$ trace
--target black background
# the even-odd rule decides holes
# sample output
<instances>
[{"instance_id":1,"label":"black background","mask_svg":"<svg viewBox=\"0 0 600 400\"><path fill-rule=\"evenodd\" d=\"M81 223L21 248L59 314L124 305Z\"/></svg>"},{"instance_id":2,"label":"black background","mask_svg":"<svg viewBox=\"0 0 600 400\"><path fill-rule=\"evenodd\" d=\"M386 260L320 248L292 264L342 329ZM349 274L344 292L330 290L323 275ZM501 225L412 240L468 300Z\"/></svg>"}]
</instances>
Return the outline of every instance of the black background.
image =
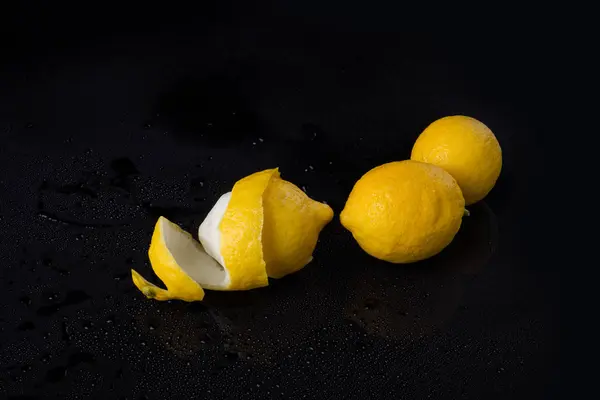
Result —
<instances>
[{"instance_id":1,"label":"black background","mask_svg":"<svg viewBox=\"0 0 600 400\"><path fill-rule=\"evenodd\" d=\"M540 231L544 218L545 148L551 139L553 100L560 86L552 69L560 39L533 13L491 6L486 9L416 8L354 2L291 2L263 3L211 1L195 5L201 10L162 5L131 10L102 3L68 5L20 3L20 9L3 12L0 111L0 255L0 397L17 398L470 398L549 398L560 397L559 325L560 295L558 265L548 262L548 234ZM388 161L408 158L415 138L433 119L461 113L480 119L495 132L503 149L504 165L499 182L487 199L473 207L454 243L438 257L409 267L382 263L364 254L336 219L323 231L313 262L302 271L259 290L240 293L207 292L204 303L148 302L132 285L129 271L133 266L145 276L153 276L146 253L155 220L161 214L194 232L216 199L243 176L264 168L280 167L283 177L304 188L311 197L329 203L338 215L354 182L370 168Z\"/></svg>"}]
</instances>

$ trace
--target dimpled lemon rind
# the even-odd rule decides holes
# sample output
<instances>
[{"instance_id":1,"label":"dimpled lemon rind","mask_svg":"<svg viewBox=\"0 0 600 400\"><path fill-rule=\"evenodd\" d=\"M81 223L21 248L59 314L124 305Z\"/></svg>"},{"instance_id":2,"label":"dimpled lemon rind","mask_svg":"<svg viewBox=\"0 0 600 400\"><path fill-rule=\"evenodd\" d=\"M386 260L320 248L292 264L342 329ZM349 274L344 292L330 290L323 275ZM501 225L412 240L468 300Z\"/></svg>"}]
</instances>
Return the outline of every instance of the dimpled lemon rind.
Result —
<instances>
[{"instance_id":1,"label":"dimpled lemon rind","mask_svg":"<svg viewBox=\"0 0 600 400\"><path fill-rule=\"evenodd\" d=\"M358 243L367 253L379 259L394 263L410 263L426 259L442 251L452 240L460 227L464 211L465 202L461 191L454 178L440 167L415 161L407 160L382 165L367 172L355 185L340 216L342 225L351 232Z\"/></svg>"}]
</instances>

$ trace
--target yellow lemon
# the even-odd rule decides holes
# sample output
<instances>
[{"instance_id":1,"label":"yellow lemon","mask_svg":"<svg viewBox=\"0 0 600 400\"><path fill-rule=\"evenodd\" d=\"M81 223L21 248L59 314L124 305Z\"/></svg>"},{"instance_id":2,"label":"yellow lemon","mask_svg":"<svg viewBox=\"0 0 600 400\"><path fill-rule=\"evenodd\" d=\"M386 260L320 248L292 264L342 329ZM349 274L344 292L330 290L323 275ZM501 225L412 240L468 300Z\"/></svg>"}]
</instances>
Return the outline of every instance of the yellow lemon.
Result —
<instances>
[{"instance_id":1,"label":"yellow lemon","mask_svg":"<svg viewBox=\"0 0 600 400\"><path fill-rule=\"evenodd\" d=\"M473 118L465 116L449 116L437 120L430 124L420 135L414 145L411 156L412 160L430 163L442 167L456 179L463 193L467 205L472 204L484 198L491 190L495 184L500 174L502 166L502 153L501 148L493 132L483 123Z\"/></svg>"},{"instance_id":2,"label":"yellow lemon","mask_svg":"<svg viewBox=\"0 0 600 400\"><path fill-rule=\"evenodd\" d=\"M463 195L455 179L443 169L433 165L409 160L381 165L369 171L357 181L340 216L342 225L350 231L361 247L369 254L377 258L394 263L410 263L428 258L442 251L452 240L458 231L465 211Z\"/></svg>"},{"instance_id":3,"label":"yellow lemon","mask_svg":"<svg viewBox=\"0 0 600 400\"><path fill-rule=\"evenodd\" d=\"M333 217L333 211L328 205L310 199L303 191L293 184L274 176L265 192L263 200L264 204L263 250L268 276L272 278L280 278L301 269L312 260L312 253L316 246L319 234L325 225L330 222Z\"/></svg>"},{"instance_id":4,"label":"yellow lemon","mask_svg":"<svg viewBox=\"0 0 600 400\"><path fill-rule=\"evenodd\" d=\"M203 296L203 288L215 290L246 290L268 285L268 277L278 278L298 270L310 262L320 231L333 218L333 211L325 204L314 201L294 185L281 179L277 169L270 169L250 175L236 182L232 190L220 197L199 228L198 234L201 244L176 225L161 217L156 226L149 254L152 266L157 275L167 285L167 290L159 288L145 280L136 272L132 270L134 283L147 297L163 300L175 298L188 301L201 300Z\"/></svg>"}]
</instances>

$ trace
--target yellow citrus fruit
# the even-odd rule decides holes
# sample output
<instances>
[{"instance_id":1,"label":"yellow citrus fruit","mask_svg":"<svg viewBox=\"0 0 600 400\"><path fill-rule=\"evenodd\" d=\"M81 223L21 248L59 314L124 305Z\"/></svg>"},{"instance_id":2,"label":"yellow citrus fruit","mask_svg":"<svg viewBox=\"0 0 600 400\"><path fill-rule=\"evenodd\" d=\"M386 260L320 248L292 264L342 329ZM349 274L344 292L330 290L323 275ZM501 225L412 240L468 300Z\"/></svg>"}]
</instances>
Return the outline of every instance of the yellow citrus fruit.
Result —
<instances>
[{"instance_id":1,"label":"yellow citrus fruit","mask_svg":"<svg viewBox=\"0 0 600 400\"><path fill-rule=\"evenodd\" d=\"M320 231L333 218L333 212L329 206L312 200L292 183L282 180L277 169L270 169L247 176L235 183L232 191L221 196L200 226L198 234L201 244L176 225L161 216L156 225L149 253L152 266L157 275L167 285L167 290L154 286L132 270L133 283L148 297L159 300L178 299L189 301L200 300L204 297L203 289L222 290L246 290L268 285L268 277L279 278L300 269L310 262Z\"/></svg>"},{"instance_id":2,"label":"yellow citrus fruit","mask_svg":"<svg viewBox=\"0 0 600 400\"><path fill-rule=\"evenodd\" d=\"M465 211L463 195L455 179L443 169L433 165L409 160L381 165L369 171L357 181L340 216L342 225L350 231L361 247L369 254L377 258L394 263L410 263L428 258L442 251L452 240L458 231Z\"/></svg>"},{"instance_id":3,"label":"yellow citrus fruit","mask_svg":"<svg viewBox=\"0 0 600 400\"><path fill-rule=\"evenodd\" d=\"M420 135L414 145L411 156L412 160L430 163L442 167L454 177L461 188L467 205L472 204L484 198L491 190L495 184L500 174L502 166L502 153L501 148L494 134L485 124L471 117L457 115L441 118L430 124Z\"/></svg>"},{"instance_id":4,"label":"yellow citrus fruit","mask_svg":"<svg viewBox=\"0 0 600 400\"><path fill-rule=\"evenodd\" d=\"M256 265L256 271L262 271L261 278L265 284L255 286L266 286L266 277L279 278L302 268L310 262L321 230L333 218L333 212L328 205L314 201L295 185L282 179L277 169L270 169L253 174L237 182L228 200L227 194L220 199L199 228L199 237L208 252L228 270L240 268L249 276L248 265ZM250 288L252 284L246 282L240 285L242 289ZM253 189L261 191L260 195L252 193Z\"/></svg>"},{"instance_id":5,"label":"yellow citrus fruit","mask_svg":"<svg viewBox=\"0 0 600 400\"><path fill-rule=\"evenodd\" d=\"M263 241L263 251L268 276L272 278L280 278L301 269L312 260L312 254L316 246L319 234L325 225L330 222L333 217L333 211L328 205L310 199L303 191L293 184L278 177L273 177L263 196L264 212Z\"/></svg>"}]
</instances>

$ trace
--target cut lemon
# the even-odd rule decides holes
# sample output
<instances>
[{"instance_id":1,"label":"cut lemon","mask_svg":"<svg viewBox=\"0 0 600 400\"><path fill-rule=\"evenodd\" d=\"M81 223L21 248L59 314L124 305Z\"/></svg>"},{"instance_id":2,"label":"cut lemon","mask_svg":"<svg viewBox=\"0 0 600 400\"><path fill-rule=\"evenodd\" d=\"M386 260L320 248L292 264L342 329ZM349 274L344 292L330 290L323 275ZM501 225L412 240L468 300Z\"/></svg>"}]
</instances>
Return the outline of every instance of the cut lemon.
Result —
<instances>
[{"instance_id":1,"label":"cut lemon","mask_svg":"<svg viewBox=\"0 0 600 400\"><path fill-rule=\"evenodd\" d=\"M158 277L166 284L167 290L159 288L145 280L136 272L132 270L133 282L147 297L159 300L178 299L189 301L201 300L204 295L203 289L220 290L247 290L268 285L268 277L279 278L302 268L310 262L320 232L333 216L333 211L325 204L314 201L292 183L282 180L277 169L270 169L247 176L235 183L232 191L221 196L200 226L198 233L201 244L180 228L162 216L157 223L149 252L151 264Z\"/></svg>"}]
</instances>

